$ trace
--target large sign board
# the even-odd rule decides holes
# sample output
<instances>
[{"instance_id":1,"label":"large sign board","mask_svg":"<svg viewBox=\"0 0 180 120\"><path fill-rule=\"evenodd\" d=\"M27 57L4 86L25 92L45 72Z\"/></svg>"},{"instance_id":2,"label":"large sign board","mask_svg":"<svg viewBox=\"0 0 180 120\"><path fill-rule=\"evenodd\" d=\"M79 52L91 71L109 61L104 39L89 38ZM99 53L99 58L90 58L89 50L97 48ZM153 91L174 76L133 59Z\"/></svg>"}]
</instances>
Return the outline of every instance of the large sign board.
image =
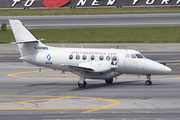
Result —
<instances>
[{"instance_id":1,"label":"large sign board","mask_svg":"<svg viewBox=\"0 0 180 120\"><path fill-rule=\"evenodd\" d=\"M16 8L33 7L40 7L51 8L68 7L90 7L107 6L118 6L116 7L125 6L154 6L159 5L157 6L175 5L180 5L180 0L0 0L0 8Z\"/></svg>"}]
</instances>

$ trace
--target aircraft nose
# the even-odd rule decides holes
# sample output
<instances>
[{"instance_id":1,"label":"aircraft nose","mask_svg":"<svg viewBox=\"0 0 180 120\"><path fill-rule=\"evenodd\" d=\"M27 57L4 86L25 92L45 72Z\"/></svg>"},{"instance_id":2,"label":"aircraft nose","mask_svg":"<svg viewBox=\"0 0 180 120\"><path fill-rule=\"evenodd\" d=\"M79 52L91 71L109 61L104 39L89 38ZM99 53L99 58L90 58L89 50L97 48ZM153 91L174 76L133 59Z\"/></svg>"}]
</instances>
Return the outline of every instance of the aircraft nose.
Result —
<instances>
[{"instance_id":1,"label":"aircraft nose","mask_svg":"<svg viewBox=\"0 0 180 120\"><path fill-rule=\"evenodd\" d=\"M148 60L150 62L147 69L147 72L152 72L154 74L167 74L171 72L172 70L168 67L162 64L158 63L154 61Z\"/></svg>"},{"instance_id":2,"label":"aircraft nose","mask_svg":"<svg viewBox=\"0 0 180 120\"><path fill-rule=\"evenodd\" d=\"M167 74L171 72L172 70L168 67L162 64L158 63L156 63L156 65L158 68L157 69L160 74Z\"/></svg>"},{"instance_id":3,"label":"aircraft nose","mask_svg":"<svg viewBox=\"0 0 180 120\"><path fill-rule=\"evenodd\" d=\"M164 69L165 73L169 73L173 71L169 68L170 67L164 66L165 68Z\"/></svg>"}]
</instances>

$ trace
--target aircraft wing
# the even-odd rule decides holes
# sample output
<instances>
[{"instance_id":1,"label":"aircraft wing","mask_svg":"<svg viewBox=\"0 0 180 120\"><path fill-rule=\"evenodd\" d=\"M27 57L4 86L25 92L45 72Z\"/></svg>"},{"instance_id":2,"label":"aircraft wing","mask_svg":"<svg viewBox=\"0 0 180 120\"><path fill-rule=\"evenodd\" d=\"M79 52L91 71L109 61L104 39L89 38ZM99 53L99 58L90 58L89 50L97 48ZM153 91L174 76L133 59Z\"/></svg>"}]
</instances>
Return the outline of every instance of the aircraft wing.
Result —
<instances>
[{"instance_id":1,"label":"aircraft wing","mask_svg":"<svg viewBox=\"0 0 180 120\"><path fill-rule=\"evenodd\" d=\"M81 70L89 72L94 72L94 69L91 68L78 66L68 65L70 69Z\"/></svg>"},{"instance_id":2,"label":"aircraft wing","mask_svg":"<svg viewBox=\"0 0 180 120\"><path fill-rule=\"evenodd\" d=\"M69 69L81 70L89 72L105 72L109 71L113 69L117 69L118 67L119 66L112 65L110 61L97 61L93 62L89 62L81 63L75 66L76 65L64 65L67 66L69 67Z\"/></svg>"}]
</instances>

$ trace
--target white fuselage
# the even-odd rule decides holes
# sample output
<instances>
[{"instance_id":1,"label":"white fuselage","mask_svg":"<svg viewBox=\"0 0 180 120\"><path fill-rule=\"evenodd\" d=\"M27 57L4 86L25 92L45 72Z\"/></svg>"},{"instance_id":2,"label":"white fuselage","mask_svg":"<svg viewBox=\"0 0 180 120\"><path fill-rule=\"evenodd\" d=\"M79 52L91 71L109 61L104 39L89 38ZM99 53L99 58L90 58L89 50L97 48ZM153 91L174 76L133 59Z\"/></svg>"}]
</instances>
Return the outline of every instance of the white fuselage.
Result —
<instances>
[{"instance_id":1,"label":"white fuselage","mask_svg":"<svg viewBox=\"0 0 180 120\"><path fill-rule=\"evenodd\" d=\"M109 79L124 73L131 74L166 74L170 72L172 70L167 67L161 64L143 57L140 52L134 50L114 49L95 49L73 48L57 48L46 46L46 48L40 47L35 45L33 54L30 54L25 56L21 58L22 60L32 64L34 64L38 66L46 67L57 70L63 70L72 72L79 75L80 73L79 69L74 69L74 67L92 68L95 71L86 71L85 74L85 78L89 78L94 79L94 78L103 79Z\"/></svg>"},{"instance_id":2,"label":"white fuselage","mask_svg":"<svg viewBox=\"0 0 180 120\"><path fill-rule=\"evenodd\" d=\"M41 43L42 39L38 40L22 23L22 22L18 20L14 20L10 19L9 21L15 38L16 40L15 44L17 44L21 55L21 59L22 59L26 66L32 66L34 65L42 67L47 67L52 69L57 70L69 71L79 75L79 79L78 86L83 89L86 85L85 78L96 79L105 79L106 84L110 84L113 82L113 78L119 75L124 73L131 74L145 74L149 80L144 83L147 85L152 85L151 78L150 79L151 74L166 74L171 72L171 69L166 66L151 60L147 59L139 52L134 50L114 49L95 49L73 48L56 48L47 46Z\"/></svg>"}]
</instances>

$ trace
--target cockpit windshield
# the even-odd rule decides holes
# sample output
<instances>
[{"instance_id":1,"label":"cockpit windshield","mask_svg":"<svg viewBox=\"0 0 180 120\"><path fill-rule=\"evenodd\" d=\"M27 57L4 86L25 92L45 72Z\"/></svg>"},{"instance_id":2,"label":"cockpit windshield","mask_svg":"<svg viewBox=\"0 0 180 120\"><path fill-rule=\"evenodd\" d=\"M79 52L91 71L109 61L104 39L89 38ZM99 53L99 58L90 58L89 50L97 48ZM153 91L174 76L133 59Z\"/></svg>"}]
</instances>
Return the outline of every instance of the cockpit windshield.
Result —
<instances>
[{"instance_id":1,"label":"cockpit windshield","mask_svg":"<svg viewBox=\"0 0 180 120\"><path fill-rule=\"evenodd\" d=\"M136 58L136 55L135 54L131 54L132 59L133 58Z\"/></svg>"},{"instance_id":2,"label":"cockpit windshield","mask_svg":"<svg viewBox=\"0 0 180 120\"><path fill-rule=\"evenodd\" d=\"M139 59L141 59L145 57L141 54L126 54L126 58Z\"/></svg>"},{"instance_id":3,"label":"cockpit windshield","mask_svg":"<svg viewBox=\"0 0 180 120\"><path fill-rule=\"evenodd\" d=\"M136 54L137 58L145 58L140 54Z\"/></svg>"}]
</instances>

